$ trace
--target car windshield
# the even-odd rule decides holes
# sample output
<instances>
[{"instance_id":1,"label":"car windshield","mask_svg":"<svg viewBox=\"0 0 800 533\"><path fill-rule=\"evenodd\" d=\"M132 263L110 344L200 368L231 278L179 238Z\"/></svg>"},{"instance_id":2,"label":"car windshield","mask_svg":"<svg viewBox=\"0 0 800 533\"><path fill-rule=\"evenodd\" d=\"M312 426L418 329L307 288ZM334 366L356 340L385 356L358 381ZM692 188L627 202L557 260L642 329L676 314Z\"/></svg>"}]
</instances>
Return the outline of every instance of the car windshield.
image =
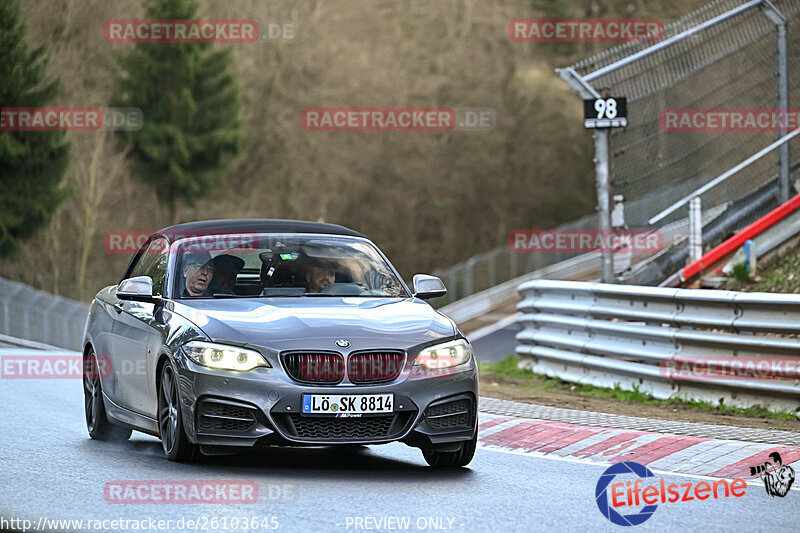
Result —
<instances>
[{"instance_id":1,"label":"car windshield","mask_svg":"<svg viewBox=\"0 0 800 533\"><path fill-rule=\"evenodd\" d=\"M207 235L179 240L171 246L177 257L175 264L175 294L181 298L291 297L334 297L349 296L372 297L405 297L409 295L392 268L371 243L363 239L344 236L289 234L285 235L248 233L242 234Z\"/></svg>"}]
</instances>

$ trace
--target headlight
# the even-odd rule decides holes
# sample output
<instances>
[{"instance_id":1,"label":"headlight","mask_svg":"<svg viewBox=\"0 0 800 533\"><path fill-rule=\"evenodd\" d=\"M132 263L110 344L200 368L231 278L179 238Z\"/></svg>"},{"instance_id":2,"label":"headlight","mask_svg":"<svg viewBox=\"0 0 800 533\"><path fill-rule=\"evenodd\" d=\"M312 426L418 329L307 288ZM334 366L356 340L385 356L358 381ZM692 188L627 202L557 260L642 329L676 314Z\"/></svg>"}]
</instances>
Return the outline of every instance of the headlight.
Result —
<instances>
[{"instance_id":1,"label":"headlight","mask_svg":"<svg viewBox=\"0 0 800 533\"><path fill-rule=\"evenodd\" d=\"M415 365L420 365L432 369L439 369L452 367L464 364L469 361L471 354L471 348L467 341L463 339L458 339L426 348L421 351L416 358Z\"/></svg>"},{"instance_id":2,"label":"headlight","mask_svg":"<svg viewBox=\"0 0 800 533\"><path fill-rule=\"evenodd\" d=\"M261 366L266 367L270 366L260 353L253 350L201 341L191 341L183 345L182 349L191 360L198 364L208 367L221 370L248 371Z\"/></svg>"}]
</instances>

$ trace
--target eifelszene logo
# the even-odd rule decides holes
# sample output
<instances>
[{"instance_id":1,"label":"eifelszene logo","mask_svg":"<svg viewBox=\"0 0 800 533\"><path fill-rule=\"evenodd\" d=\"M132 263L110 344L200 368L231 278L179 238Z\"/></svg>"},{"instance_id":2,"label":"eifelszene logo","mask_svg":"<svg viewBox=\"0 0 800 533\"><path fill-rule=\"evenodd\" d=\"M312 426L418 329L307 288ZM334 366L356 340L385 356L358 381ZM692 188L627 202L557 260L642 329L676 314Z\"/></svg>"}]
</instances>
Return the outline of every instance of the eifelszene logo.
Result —
<instances>
[{"instance_id":1,"label":"eifelszene logo","mask_svg":"<svg viewBox=\"0 0 800 533\"><path fill-rule=\"evenodd\" d=\"M759 475L765 485L766 492L771 496L785 497L790 489L795 479L795 472L790 466L782 464L782 459L779 452L771 452L768 457L773 461L767 461L760 465L750 467L750 476Z\"/></svg>"},{"instance_id":2,"label":"eifelszene logo","mask_svg":"<svg viewBox=\"0 0 800 533\"><path fill-rule=\"evenodd\" d=\"M596 486L596 502L601 513L614 524L622 526L633 526L641 524L648 520L657 509L659 504L734 497L739 498L745 495L747 484L742 478L732 480L720 479L713 482L704 481L667 484L664 478L656 478L651 470L639 463L629 461L615 464L606 469L600 477ZM632 480L613 482L616 477L633 473L636 478ZM644 506L628 514L621 514L625 507L635 507ZM658 481L658 485L643 485L648 477Z\"/></svg>"},{"instance_id":3,"label":"eifelszene logo","mask_svg":"<svg viewBox=\"0 0 800 533\"><path fill-rule=\"evenodd\" d=\"M612 498L610 503L607 489L617 475L631 473L636 474L641 482L641 478L655 477L653 473L646 466L633 462L622 462L613 465L604 471L600 477L596 486L596 502L601 513L614 524L624 526L631 526L638 525L649 519L659 506L653 504L645 506L637 512L623 515L615 510L616 498Z\"/></svg>"}]
</instances>

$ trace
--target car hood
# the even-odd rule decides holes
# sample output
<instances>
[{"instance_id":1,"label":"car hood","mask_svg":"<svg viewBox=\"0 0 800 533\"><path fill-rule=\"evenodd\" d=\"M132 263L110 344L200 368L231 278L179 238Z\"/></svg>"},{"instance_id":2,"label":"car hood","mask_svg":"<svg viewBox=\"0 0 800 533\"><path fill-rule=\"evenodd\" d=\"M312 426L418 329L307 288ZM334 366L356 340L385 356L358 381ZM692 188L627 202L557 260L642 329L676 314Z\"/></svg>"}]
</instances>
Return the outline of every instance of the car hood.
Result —
<instances>
[{"instance_id":1,"label":"car hood","mask_svg":"<svg viewBox=\"0 0 800 533\"><path fill-rule=\"evenodd\" d=\"M456 331L452 322L425 302L416 298L306 297L270 298L180 300L175 302L174 310L195 324L213 340L241 342L280 351L290 349L338 350L335 340L344 339L351 343L348 351L363 349L405 349L421 344L454 337Z\"/></svg>"}]
</instances>

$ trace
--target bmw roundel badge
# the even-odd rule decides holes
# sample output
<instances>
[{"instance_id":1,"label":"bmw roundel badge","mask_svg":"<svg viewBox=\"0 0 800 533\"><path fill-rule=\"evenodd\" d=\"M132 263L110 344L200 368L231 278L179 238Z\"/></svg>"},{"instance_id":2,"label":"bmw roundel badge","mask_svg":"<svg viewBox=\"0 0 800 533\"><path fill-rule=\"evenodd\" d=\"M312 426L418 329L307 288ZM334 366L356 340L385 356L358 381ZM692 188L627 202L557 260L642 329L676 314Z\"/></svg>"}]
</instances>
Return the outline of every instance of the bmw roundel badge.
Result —
<instances>
[{"instance_id":1,"label":"bmw roundel badge","mask_svg":"<svg viewBox=\"0 0 800 533\"><path fill-rule=\"evenodd\" d=\"M350 342L344 339L338 339L335 343L338 347L345 348L349 347L350 346Z\"/></svg>"}]
</instances>

